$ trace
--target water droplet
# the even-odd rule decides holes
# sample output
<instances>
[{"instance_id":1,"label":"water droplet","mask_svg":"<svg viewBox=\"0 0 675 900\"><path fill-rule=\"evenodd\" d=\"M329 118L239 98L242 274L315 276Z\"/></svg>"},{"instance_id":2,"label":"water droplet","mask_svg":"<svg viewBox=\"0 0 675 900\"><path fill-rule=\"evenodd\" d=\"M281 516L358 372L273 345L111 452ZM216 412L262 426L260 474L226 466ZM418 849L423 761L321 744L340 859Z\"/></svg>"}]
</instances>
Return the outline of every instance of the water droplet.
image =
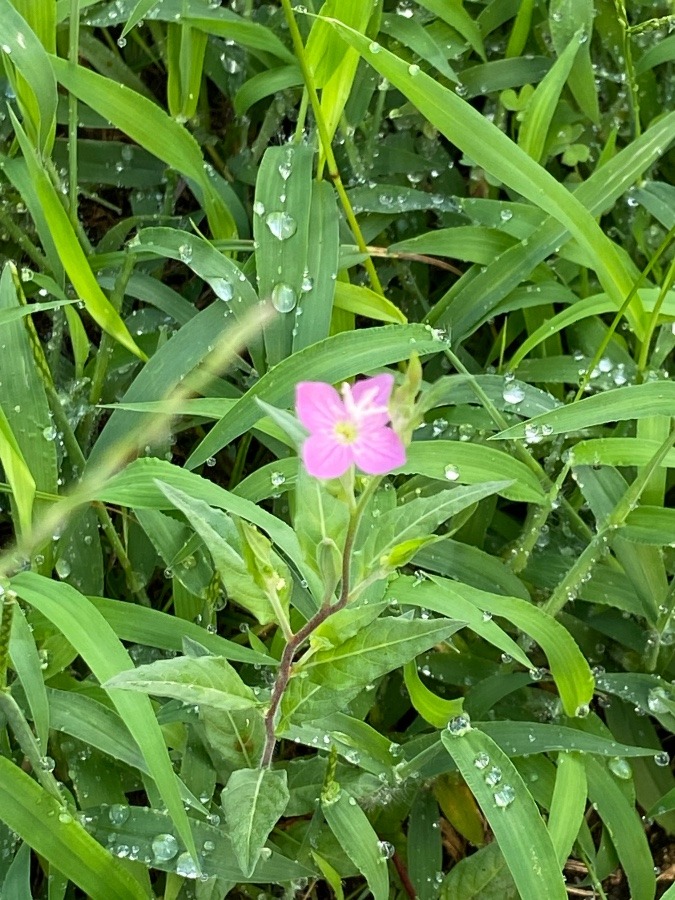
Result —
<instances>
[{"instance_id":1,"label":"water droplet","mask_svg":"<svg viewBox=\"0 0 675 900\"><path fill-rule=\"evenodd\" d=\"M471 725L469 716L465 714L462 714L451 719L447 726L447 730L455 737L463 736L471 730Z\"/></svg>"},{"instance_id":2,"label":"water droplet","mask_svg":"<svg viewBox=\"0 0 675 900\"><path fill-rule=\"evenodd\" d=\"M420 73L420 66L416 64L411 64L408 68L408 72L411 77L413 77Z\"/></svg>"},{"instance_id":3,"label":"water droplet","mask_svg":"<svg viewBox=\"0 0 675 900\"><path fill-rule=\"evenodd\" d=\"M265 217L265 222L271 233L279 240L285 240L293 236L297 230L297 225L296 220L286 212L280 211L270 213Z\"/></svg>"},{"instance_id":4,"label":"water droplet","mask_svg":"<svg viewBox=\"0 0 675 900\"><path fill-rule=\"evenodd\" d=\"M196 864L192 857L187 851L179 855L176 861L176 874L189 879L195 879L199 877L200 873Z\"/></svg>"},{"instance_id":5,"label":"water droplet","mask_svg":"<svg viewBox=\"0 0 675 900\"><path fill-rule=\"evenodd\" d=\"M670 759L669 754L664 751L662 751L655 754L653 758L656 765L660 767L665 767L669 765Z\"/></svg>"},{"instance_id":6,"label":"water droplet","mask_svg":"<svg viewBox=\"0 0 675 900\"><path fill-rule=\"evenodd\" d=\"M381 52L381 46L378 42L374 41L369 44L369 49L371 53L375 54ZM4 52L12 52L9 48Z\"/></svg>"},{"instance_id":7,"label":"water droplet","mask_svg":"<svg viewBox=\"0 0 675 900\"><path fill-rule=\"evenodd\" d=\"M54 759L49 756L45 756L40 759L40 766L44 771L49 772L53 772L56 764Z\"/></svg>"},{"instance_id":8,"label":"water droplet","mask_svg":"<svg viewBox=\"0 0 675 900\"><path fill-rule=\"evenodd\" d=\"M625 758L619 757L613 757L608 760L608 767L613 774L618 778L624 780L630 780L632 777L632 769L629 762Z\"/></svg>"},{"instance_id":9,"label":"water droplet","mask_svg":"<svg viewBox=\"0 0 675 900\"><path fill-rule=\"evenodd\" d=\"M480 752L474 759L474 765L477 769L482 770L486 768L490 763L490 759L489 755L485 752Z\"/></svg>"},{"instance_id":10,"label":"water droplet","mask_svg":"<svg viewBox=\"0 0 675 900\"><path fill-rule=\"evenodd\" d=\"M505 208L500 211L500 219L504 222L508 221L513 217L513 213L509 208Z\"/></svg>"},{"instance_id":11,"label":"water droplet","mask_svg":"<svg viewBox=\"0 0 675 900\"><path fill-rule=\"evenodd\" d=\"M586 718L590 712L590 708L588 704L583 704L578 706L575 712L575 716L581 718Z\"/></svg>"},{"instance_id":12,"label":"water droplet","mask_svg":"<svg viewBox=\"0 0 675 900\"><path fill-rule=\"evenodd\" d=\"M494 795L495 805L500 808L506 808L512 804L516 797L515 791L509 784L504 784Z\"/></svg>"},{"instance_id":13,"label":"water droplet","mask_svg":"<svg viewBox=\"0 0 675 900\"><path fill-rule=\"evenodd\" d=\"M279 164L278 169L279 174L284 181L287 181L290 176L292 172L292 168L291 164L289 160Z\"/></svg>"},{"instance_id":14,"label":"water droplet","mask_svg":"<svg viewBox=\"0 0 675 900\"><path fill-rule=\"evenodd\" d=\"M61 558L56 561L55 568L56 572L60 579L67 579L71 572L71 566L67 559Z\"/></svg>"},{"instance_id":15,"label":"water droplet","mask_svg":"<svg viewBox=\"0 0 675 900\"><path fill-rule=\"evenodd\" d=\"M313 289L314 285L314 280L307 274L305 274L302 282L301 289L303 293L308 293Z\"/></svg>"},{"instance_id":16,"label":"water droplet","mask_svg":"<svg viewBox=\"0 0 675 900\"><path fill-rule=\"evenodd\" d=\"M218 298L226 302L232 300L234 293L233 285L225 278L218 277L210 279L210 284L212 289Z\"/></svg>"},{"instance_id":17,"label":"water droplet","mask_svg":"<svg viewBox=\"0 0 675 900\"><path fill-rule=\"evenodd\" d=\"M505 402L511 404L516 404L521 402L525 396L524 390L517 384L510 384L505 386L502 395Z\"/></svg>"},{"instance_id":18,"label":"water droplet","mask_svg":"<svg viewBox=\"0 0 675 900\"><path fill-rule=\"evenodd\" d=\"M444 469L444 475L446 479L450 481L457 481L460 475L458 468L451 464L448 464Z\"/></svg>"},{"instance_id":19,"label":"water droplet","mask_svg":"<svg viewBox=\"0 0 675 900\"><path fill-rule=\"evenodd\" d=\"M114 804L109 807L108 815L110 822L116 825L121 825L125 823L129 817L130 813L130 810L128 806L121 804Z\"/></svg>"},{"instance_id":20,"label":"water droplet","mask_svg":"<svg viewBox=\"0 0 675 900\"><path fill-rule=\"evenodd\" d=\"M385 841L378 841L378 848L380 855L383 860L387 860L392 858L395 852L395 846L389 842Z\"/></svg>"},{"instance_id":21,"label":"water droplet","mask_svg":"<svg viewBox=\"0 0 675 900\"><path fill-rule=\"evenodd\" d=\"M180 245L178 251L180 260L188 265L191 262L193 253L192 246L188 243Z\"/></svg>"},{"instance_id":22,"label":"water droplet","mask_svg":"<svg viewBox=\"0 0 675 900\"><path fill-rule=\"evenodd\" d=\"M273 306L278 312L285 313L292 311L295 307L297 303L297 295L292 286L282 282L278 282L273 288L271 298Z\"/></svg>"},{"instance_id":23,"label":"water droplet","mask_svg":"<svg viewBox=\"0 0 675 900\"><path fill-rule=\"evenodd\" d=\"M649 711L654 714L662 714L670 712L667 701L669 697L663 687L656 687L651 689L648 692L647 704Z\"/></svg>"},{"instance_id":24,"label":"water droplet","mask_svg":"<svg viewBox=\"0 0 675 900\"><path fill-rule=\"evenodd\" d=\"M49 425L43 429L42 433L44 438L48 441L54 441L57 435L57 428L53 425Z\"/></svg>"},{"instance_id":25,"label":"water droplet","mask_svg":"<svg viewBox=\"0 0 675 900\"><path fill-rule=\"evenodd\" d=\"M502 773L500 768L494 765L485 776L485 781L488 786L493 787L497 786L501 782L502 778Z\"/></svg>"},{"instance_id":26,"label":"water droplet","mask_svg":"<svg viewBox=\"0 0 675 900\"><path fill-rule=\"evenodd\" d=\"M270 479L272 487L279 487L285 483L286 479L282 472L275 471L271 473Z\"/></svg>"},{"instance_id":27,"label":"water droplet","mask_svg":"<svg viewBox=\"0 0 675 900\"><path fill-rule=\"evenodd\" d=\"M255 201L252 208L254 213L257 215L262 216L265 214L265 208L264 204L260 201Z\"/></svg>"}]
</instances>

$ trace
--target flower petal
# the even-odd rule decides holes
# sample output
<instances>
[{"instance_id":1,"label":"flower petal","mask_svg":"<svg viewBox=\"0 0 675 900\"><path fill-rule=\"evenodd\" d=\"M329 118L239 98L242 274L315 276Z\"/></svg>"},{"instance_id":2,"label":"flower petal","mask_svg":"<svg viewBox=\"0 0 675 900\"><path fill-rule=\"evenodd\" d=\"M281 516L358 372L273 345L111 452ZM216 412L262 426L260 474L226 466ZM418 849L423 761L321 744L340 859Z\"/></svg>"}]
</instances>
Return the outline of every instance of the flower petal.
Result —
<instances>
[{"instance_id":1,"label":"flower petal","mask_svg":"<svg viewBox=\"0 0 675 900\"><path fill-rule=\"evenodd\" d=\"M403 465L406 459L405 448L399 436L390 427L363 428L356 442L351 445L350 449L354 460L359 469L368 474L376 475L385 474Z\"/></svg>"},{"instance_id":2,"label":"flower petal","mask_svg":"<svg viewBox=\"0 0 675 900\"><path fill-rule=\"evenodd\" d=\"M373 377L360 380L351 387L351 392L353 399L359 410L360 415L367 416L369 426L382 426L388 423L390 419L388 411L375 413L371 412L372 408L377 407L387 409L394 383L394 376L390 374L382 374Z\"/></svg>"},{"instance_id":3,"label":"flower petal","mask_svg":"<svg viewBox=\"0 0 675 900\"><path fill-rule=\"evenodd\" d=\"M302 459L308 473L314 477L325 479L336 478L345 473L353 463L352 447L339 443L329 436L321 434L316 434L311 436L302 444Z\"/></svg>"},{"instance_id":4,"label":"flower petal","mask_svg":"<svg viewBox=\"0 0 675 900\"><path fill-rule=\"evenodd\" d=\"M347 418L344 405L337 391L329 384L322 382L301 382L296 385L296 411L299 419L303 426L311 432L318 431L333 431L335 424Z\"/></svg>"}]
</instances>

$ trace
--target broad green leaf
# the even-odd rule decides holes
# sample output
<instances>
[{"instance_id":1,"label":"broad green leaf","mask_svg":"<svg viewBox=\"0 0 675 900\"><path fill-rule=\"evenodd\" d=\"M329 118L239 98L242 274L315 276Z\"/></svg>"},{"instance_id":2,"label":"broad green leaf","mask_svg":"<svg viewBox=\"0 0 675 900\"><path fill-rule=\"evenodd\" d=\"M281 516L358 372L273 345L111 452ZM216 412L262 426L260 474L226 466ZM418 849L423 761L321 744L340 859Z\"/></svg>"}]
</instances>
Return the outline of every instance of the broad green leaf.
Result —
<instances>
[{"instance_id":1,"label":"broad green leaf","mask_svg":"<svg viewBox=\"0 0 675 900\"><path fill-rule=\"evenodd\" d=\"M188 459L187 467L194 468L253 426L261 416L256 401L258 397L275 406L286 408L294 402L295 385L302 380L320 380L332 383L408 358L413 350L422 355L443 351L443 341L432 333L431 329L422 325L396 325L338 334L306 348L282 361L270 372L266 373L213 428Z\"/></svg>"},{"instance_id":2,"label":"broad green leaf","mask_svg":"<svg viewBox=\"0 0 675 900\"><path fill-rule=\"evenodd\" d=\"M252 874L259 859L267 838L286 808L290 797L287 784L287 774L285 770L259 769L241 769L232 773L221 795L221 801L229 829L229 836L239 864L247 877Z\"/></svg>"},{"instance_id":3,"label":"broad green leaf","mask_svg":"<svg viewBox=\"0 0 675 900\"><path fill-rule=\"evenodd\" d=\"M364 686L390 671L397 668L431 647L446 640L461 627L462 623L441 619L415 620L387 617L376 621L336 647L320 650L295 666L296 673L307 673L311 681L333 690L347 690L356 686Z\"/></svg>"},{"instance_id":4,"label":"broad green leaf","mask_svg":"<svg viewBox=\"0 0 675 900\"><path fill-rule=\"evenodd\" d=\"M327 823L344 851L367 881L374 900L386 900L389 896L389 882L386 856L381 847L376 834L362 809L358 805L355 799L345 791L338 788L336 796L322 797L321 808Z\"/></svg>"},{"instance_id":5,"label":"broad green leaf","mask_svg":"<svg viewBox=\"0 0 675 900\"><path fill-rule=\"evenodd\" d=\"M119 315L101 289L93 274L87 257L81 246L62 203L38 156L28 142L25 134L10 109L10 116L13 120L16 136L22 150L26 166L46 219L61 262L70 280L89 313L101 328L140 359L145 360L145 355L137 346Z\"/></svg>"},{"instance_id":6,"label":"broad green leaf","mask_svg":"<svg viewBox=\"0 0 675 900\"><path fill-rule=\"evenodd\" d=\"M201 537L213 559L216 570L230 598L237 604L253 614L262 625L277 621L277 616L268 592L255 576L255 571L248 559L242 533L225 513L165 483L157 482L160 488L174 506L182 512L197 534ZM292 577L286 565L270 546L267 551L270 574L276 584L280 604L287 616ZM267 540L259 536L259 540Z\"/></svg>"},{"instance_id":7,"label":"broad green leaf","mask_svg":"<svg viewBox=\"0 0 675 900\"><path fill-rule=\"evenodd\" d=\"M541 503L545 501L545 494L537 478L528 467L511 455L501 451L494 453L492 448L476 443L436 439L432 441L415 441L408 447L406 463L396 471L408 474L419 474L427 477L464 484L481 484L487 482L495 483L495 475L504 480L496 492L509 499L526 502Z\"/></svg>"},{"instance_id":8,"label":"broad green leaf","mask_svg":"<svg viewBox=\"0 0 675 900\"><path fill-rule=\"evenodd\" d=\"M446 751L454 760L482 810L493 832L510 870L522 900L540 900L545 897L555 900L563 900L568 896L551 839L537 807L522 778L509 758L487 735L472 727L466 733L454 734L448 728L442 732L441 739ZM489 765L500 770L501 777L496 786L491 787L482 766L484 753Z\"/></svg>"},{"instance_id":9,"label":"broad green leaf","mask_svg":"<svg viewBox=\"0 0 675 900\"><path fill-rule=\"evenodd\" d=\"M0 757L0 818L39 854L55 866L94 900L145 900L150 896L130 872L84 829L69 811L64 811L56 800L19 767L4 757Z\"/></svg>"},{"instance_id":10,"label":"broad green leaf","mask_svg":"<svg viewBox=\"0 0 675 900\"><path fill-rule=\"evenodd\" d=\"M17 574L12 580L12 586L19 596L45 616L57 627L82 657L100 683L133 666L131 658L106 621L84 597L66 583L58 583L29 572ZM161 796L175 825L186 845L196 858L196 850L165 741L148 696L112 690L109 696L136 741Z\"/></svg>"},{"instance_id":11,"label":"broad green leaf","mask_svg":"<svg viewBox=\"0 0 675 900\"><path fill-rule=\"evenodd\" d=\"M464 900L519 900L519 896L512 876L506 864L503 853L497 841L494 841L473 854L460 860L446 877L441 888L440 896L441 900L456 900L460 897Z\"/></svg>"},{"instance_id":12,"label":"broad green leaf","mask_svg":"<svg viewBox=\"0 0 675 900\"><path fill-rule=\"evenodd\" d=\"M121 672L106 681L103 686L107 689L119 689L172 698L198 706L203 705L222 710L241 709L257 705L257 700L252 689L244 683L231 665L223 658L212 656L205 656L197 658L185 657L162 660Z\"/></svg>"},{"instance_id":13,"label":"broad green leaf","mask_svg":"<svg viewBox=\"0 0 675 900\"><path fill-rule=\"evenodd\" d=\"M626 797L603 763L587 756L584 760L587 774L589 798L608 831L620 862L628 880L631 896L635 900L653 900L656 889L656 882L650 848L640 817L633 804Z\"/></svg>"},{"instance_id":14,"label":"broad green leaf","mask_svg":"<svg viewBox=\"0 0 675 900\"><path fill-rule=\"evenodd\" d=\"M534 433L541 439L552 435L579 430L610 422L640 419L655 415L671 415L675 407L675 383L666 380L622 387L589 397L574 403L534 417L526 422L511 427L490 439L505 440L524 437L527 429L528 434Z\"/></svg>"}]
</instances>

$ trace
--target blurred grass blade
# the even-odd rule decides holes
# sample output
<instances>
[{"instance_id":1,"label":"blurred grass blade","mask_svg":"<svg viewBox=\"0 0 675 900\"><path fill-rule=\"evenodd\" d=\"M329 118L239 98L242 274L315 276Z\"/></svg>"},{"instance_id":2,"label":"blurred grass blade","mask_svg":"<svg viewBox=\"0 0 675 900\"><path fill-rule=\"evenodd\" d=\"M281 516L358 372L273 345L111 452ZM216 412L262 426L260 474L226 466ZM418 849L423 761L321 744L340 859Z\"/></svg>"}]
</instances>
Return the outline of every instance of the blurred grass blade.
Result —
<instances>
[{"instance_id":1,"label":"blurred grass blade","mask_svg":"<svg viewBox=\"0 0 675 900\"><path fill-rule=\"evenodd\" d=\"M132 660L106 621L87 600L69 585L48 580L33 573L24 572L12 578L12 586L20 597L48 618L74 646L101 684L118 673L134 667ZM148 697L144 695L111 690L109 696L138 745L177 830L193 857L197 858L194 841L164 738Z\"/></svg>"},{"instance_id":2,"label":"blurred grass blade","mask_svg":"<svg viewBox=\"0 0 675 900\"><path fill-rule=\"evenodd\" d=\"M94 900L145 900L149 897L135 877L106 849L84 830L81 824L38 784L17 766L4 757L0 757L0 819L25 840L40 856L45 858Z\"/></svg>"}]
</instances>

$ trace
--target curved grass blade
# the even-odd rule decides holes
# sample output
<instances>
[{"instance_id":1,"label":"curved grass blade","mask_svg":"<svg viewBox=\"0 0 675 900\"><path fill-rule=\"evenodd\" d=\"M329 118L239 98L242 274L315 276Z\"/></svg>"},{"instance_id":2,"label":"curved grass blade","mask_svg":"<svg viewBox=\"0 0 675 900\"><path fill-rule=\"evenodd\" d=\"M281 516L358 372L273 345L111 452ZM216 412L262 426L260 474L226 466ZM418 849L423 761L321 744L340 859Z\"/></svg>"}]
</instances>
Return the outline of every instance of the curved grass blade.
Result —
<instances>
[{"instance_id":1,"label":"curved grass blade","mask_svg":"<svg viewBox=\"0 0 675 900\"><path fill-rule=\"evenodd\" d=\"M607 237L591 214L575 196L512 142L503 132L455 94L421 71L411 76L408 65L402 60L336 20L330 20L346 42L357 49L370 64L400 90L443 134L476 163L505 184L556 218L570 233L589 256L603 286L618 309L631 289L632 281L615 246ZM634 298L627 312L634 330L640 337L643 333L642 310L638 299Z\"/></svg>"},{"instance_id":2,"label":"curved grass blade","mask_svg":"<svg viewBox=\"0 0 675 900\"><path fill-rule=\"evenodd\" d=\"M333 789L334 795L321 797L321 808L327 823L343 850L366 879L374 900L386 900L389 896L389 882L386 858L380 849L377 836L364 812L357 804L355 799L335 785Z\"/></svg>"},{"instance_id":3,"label":"curved grass blade","mask_svg":"<svg viewBox=\"0 0 675 900\"><path fill-rule=\"evenodd\" d=\"M214 427L188 459L186 465L190 468L196 467L254 425L262 415L255 398L263 399L268 403L285 408L293 404L295 385L302 380L320 380L332 383L408 358L414 350L422 356L443 350L443 341L434 335L429 327L421 325L401 326L388 326L338 334L306 348L278 364L273 371L262 377Z\"/></svg>"},{"instance_id":4,"label":"curved grass blade","mask_svg":"<svg viewBox=\"0 0 675 900\"><path fill-rule=\"evenodd\" d=\"M117 127L150 153L195 182L203 193L205 207L213 235L219 238L230 238L236 236L236 227L232 215L210 182L199 146L190 133L153 102L126 87L81 66L71 66L66 61L52 56L51 63L58 81L71 93Z\"/></svg>"},{"instance_id":5,"label":"curved grass blade","mask_svg":"<svg viewBox=\"0 0 675 900\"><path fill-rule=\"evenodd\" d=\"M12 578L12 586L19 596L51 620L83 658L99 682L103 683L118 673L134 667L131 658L106 621L84 597L67 584L54 582L33 573L23 572ZM122 691L110 691L109 696L138 745L171 817L185 844L196 860L196 848L164 738L148 697L141 694L128 694Z\"/></svg>"},{"instance_id":6,"label":"curved grass blade","mask_svg":"<svg viewBox=\"0 0 675 900\"><path fill-rule=\"evenodd\" d=\"M509 758L488 735L471 727L467 732L457 735L447 728L441 734L441 740L448 754L452 757L487 819L508 865L522 900L566 900L567 893L552 841L537 807L522 778ZM476 760L483 761L483 753L488 757L488 765L501 770L501 780L494 788L489 785L485 771L477 765Z\"/></svg>"},{"instance_id":7,"label":"curved grass blade","mask_svg":"<svg viewBox=\"0 0 675 900\"><path fill-rule=\"evenodd\" d=\"M0 756L0 818L41 856L49 861L94 900L147 900L149 895L137 880L66 811L42 787L8 759Z\"/></svg>"}]
</instances>

